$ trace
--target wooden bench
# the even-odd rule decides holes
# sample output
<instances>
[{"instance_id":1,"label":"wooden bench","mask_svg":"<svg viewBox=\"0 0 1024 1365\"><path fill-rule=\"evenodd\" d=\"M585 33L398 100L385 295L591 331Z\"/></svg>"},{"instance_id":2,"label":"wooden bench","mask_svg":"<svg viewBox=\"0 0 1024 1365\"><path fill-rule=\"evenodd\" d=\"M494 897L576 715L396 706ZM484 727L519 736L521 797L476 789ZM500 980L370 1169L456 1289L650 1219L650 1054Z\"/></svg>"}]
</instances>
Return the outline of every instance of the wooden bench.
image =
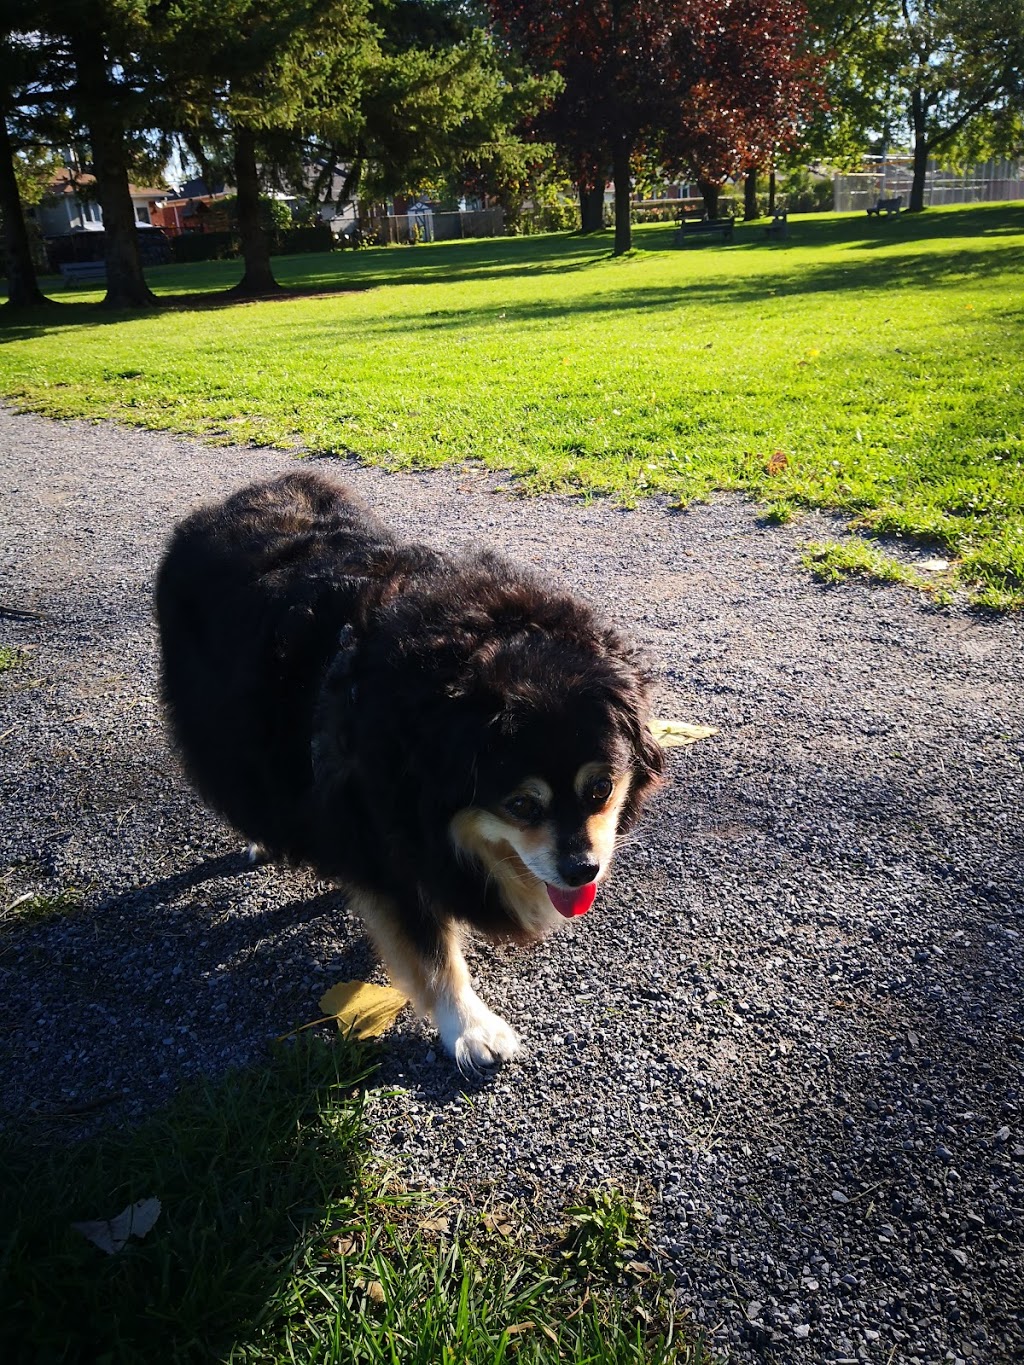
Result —
<instances>
[{"instance_id":1,"label":"wooden bench","mask_svg":"<svg viewBox=\"0 0 1024 1365\"><path fill-rule=\"evenodd\" d=\"M95 282L106 283L106 266L104 261L83 261L81 262L68 262L60 265L59 269L66 285L70 286L74 284Z\"/></svg>"},{"instance_id":2,"label":"wooden bench","mask_svg":"<svg viewBox=\"0 0 1024 1365\"><path fill-rule=\"evenodd\" d=\"M775 212L771 223L765 227L766 236L771 239L784 240L788 238L788 220L787 211L781 210Z\"/></svg>"},{"instance_id":3,"label":"wooden bench","mask_svg":"<svg viewBox=\"0 0 1024 1365\"><path fill-rule=\"evenodd\" d=\"M720 234L725 242L733 239L733 221L732 217L715 219L701 218L687 218L684 213L679 220L679 226L675 235L675 245L682 246L692 237Z\"/></svg>"},{"instance_id":4,"label":"wooden bench","mask_svg":"<svg viewBox=\"0 0 1024 1365\"><path fill-rule=\"evenodd\" d=\"M872 206L867 207L866 211L868 216L880 216L884 213L887 216L899 214L902 202L902 196L896 196L885 199L881 198Z\"/></svg>"}]
</instances>

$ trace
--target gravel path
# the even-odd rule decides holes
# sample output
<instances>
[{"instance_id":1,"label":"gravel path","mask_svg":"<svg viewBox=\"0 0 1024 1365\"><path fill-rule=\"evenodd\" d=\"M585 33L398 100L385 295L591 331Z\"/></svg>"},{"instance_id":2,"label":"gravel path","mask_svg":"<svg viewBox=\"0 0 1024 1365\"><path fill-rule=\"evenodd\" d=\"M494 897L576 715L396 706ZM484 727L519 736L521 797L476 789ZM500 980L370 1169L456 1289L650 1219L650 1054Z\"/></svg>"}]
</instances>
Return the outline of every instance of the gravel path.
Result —
<instances>
[{"instance_id":1,"label":"gravel path","mask_svg":"<svg viewBox=\"0 0 1024 1365\"><path fill-rule=\"evenodd\" d=\"M751 506L732 498L687 513L507 496L480 471L400 475L336 466L389 519L405 532L450 546L485 540L588 596L643 643L659 670L661 713L721 725L721 736L670 756L671 779L592 914L537 951L483 950L472 960L484 997L524 1033L524 1057L470 1096L427 1032L407 1019L390 1040L370 1110L381 1149L395 1153L415 1179L474 1184L554 1203L606 1178L647 1191L659 1255L678 1276L680 1300L736 1360L925 1362L1017 1360L1024 1349L1022 1247L1021 805L1024 794L1023 623L929 609L905 589L817 588L797 566L799 544L835 525L815 516L789 528L759 528ZM283 467L286 456L0 412L0 644L24 649L24 664L0 677L1 909L25 891L80 889L82 907L26 927L11 911L0 922L0 1122L47 1139L136 1119L191 1075L260 1059L267 1038L312 1018L325 985L374 970L365 944L337 894L302 872L243 869L236 839L183 786L165 745L155 691L150 582L168 526L196 503Z\"/></svg>"}]
</instances>

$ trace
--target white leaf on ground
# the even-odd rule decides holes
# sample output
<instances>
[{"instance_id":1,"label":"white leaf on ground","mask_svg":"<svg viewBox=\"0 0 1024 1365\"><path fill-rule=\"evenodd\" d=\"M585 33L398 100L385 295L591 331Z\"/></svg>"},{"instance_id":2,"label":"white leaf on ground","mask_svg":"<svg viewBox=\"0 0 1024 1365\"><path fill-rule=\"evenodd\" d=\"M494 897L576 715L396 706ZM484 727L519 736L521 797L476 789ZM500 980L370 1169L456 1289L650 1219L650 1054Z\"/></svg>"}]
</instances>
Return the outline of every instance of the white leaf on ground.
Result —
<instances>
[{"instance_id":1,"label":"white leaf on ground","mask_svg":"<svg viewBox=\"0 0 1024 1365\"><path fill-rule=\"evenodd\" d=\"M126 1207L121 1213L110 1219L90 1220L72 1223L72 1227L108 1254L115 1254L123 1248L129 1237L144 1238L155 1224L161 1212L161 1201L157 1198L151 1197L136 1202Z\"/></svg>"}]
</instances>

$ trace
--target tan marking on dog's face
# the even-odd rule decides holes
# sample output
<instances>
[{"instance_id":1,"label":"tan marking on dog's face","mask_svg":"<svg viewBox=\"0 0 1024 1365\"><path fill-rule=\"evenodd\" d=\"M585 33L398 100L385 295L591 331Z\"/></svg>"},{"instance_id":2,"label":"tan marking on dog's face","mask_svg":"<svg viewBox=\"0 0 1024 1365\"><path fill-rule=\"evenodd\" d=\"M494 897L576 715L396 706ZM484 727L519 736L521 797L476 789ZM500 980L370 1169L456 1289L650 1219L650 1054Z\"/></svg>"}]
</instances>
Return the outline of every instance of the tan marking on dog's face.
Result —
<instances>
[{"instance_id":1,"label":"tan marking on dog's face","mask_svg":"<svg viewBox=\"0 0 1024 1365\"><path fill-rule=\"evenodd\" d=\"M526 939L540 938L562 922L551 903L544 885L545 879L527 865L523 855L536 867L553 861L551 833L543 826L527 830L487 810L468 808L456 813L449 825L450 838L456 851L475 857L499 888L505 905L521 926Z\"/></svg>"},{"instance_id":2,"label":"tan marking on dog's face","mask_svg":"<svg viewBox=\"0 0 1024 1365\"><path fill-rule=\"evenodd\" d=\"M611 792L604 805L587 818L586 827L589 844L600 864L601 872L599 876L604 874L614 853L620 814L631 788L631 777L628 773L615 778L604 769L599 771L600 776L606 775L612 786ZM577 790L580 791L581 776L589 769L600 769L600 765L586 765L577 776ZM584 781L582 790L586 791L588 781L593 781L595 773L590 773Z\"/></svg>"}]
</instances>

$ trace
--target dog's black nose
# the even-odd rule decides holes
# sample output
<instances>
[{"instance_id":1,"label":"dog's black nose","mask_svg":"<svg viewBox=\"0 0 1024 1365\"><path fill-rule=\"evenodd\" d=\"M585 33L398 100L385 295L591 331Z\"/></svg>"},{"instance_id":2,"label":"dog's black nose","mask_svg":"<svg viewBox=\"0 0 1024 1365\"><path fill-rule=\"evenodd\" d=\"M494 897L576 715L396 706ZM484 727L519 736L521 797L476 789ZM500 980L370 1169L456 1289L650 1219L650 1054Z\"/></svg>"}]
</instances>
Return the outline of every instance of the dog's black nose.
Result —
<instances>
[{"instance_id":1,"label":"dog's black nose","mask_svg":"<svg viewBox=\"0 0 1024 1365\"><path fill-rule=\"evenodd\" d=\"M581 854L567 855L560 858L557 864L558 873L563 882L569 886L576 887L582 886L594 880L600 871L600 865L589 852Z\"/></svg>"}]
</instances>

